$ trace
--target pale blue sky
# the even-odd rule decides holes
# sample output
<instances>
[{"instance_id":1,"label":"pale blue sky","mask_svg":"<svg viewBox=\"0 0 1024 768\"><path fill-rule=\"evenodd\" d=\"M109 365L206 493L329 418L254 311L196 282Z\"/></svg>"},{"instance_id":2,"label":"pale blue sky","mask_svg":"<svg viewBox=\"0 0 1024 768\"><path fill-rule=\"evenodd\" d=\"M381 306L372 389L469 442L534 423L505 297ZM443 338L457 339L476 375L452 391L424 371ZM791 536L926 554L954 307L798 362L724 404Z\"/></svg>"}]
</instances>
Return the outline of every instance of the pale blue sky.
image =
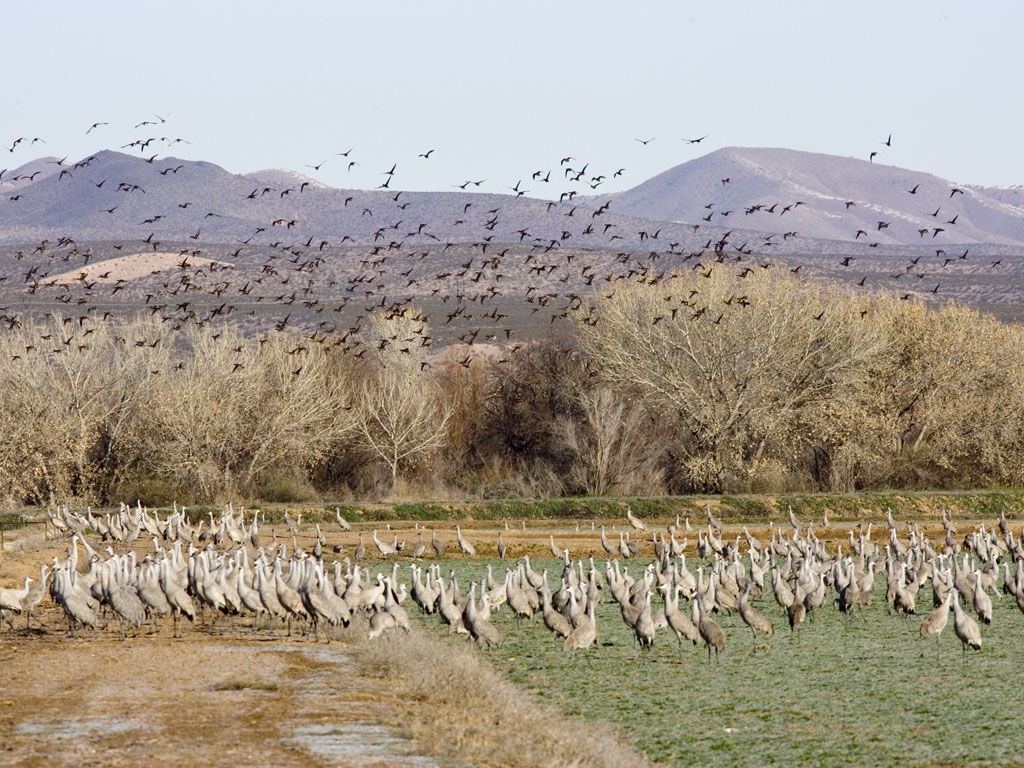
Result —
<instances>
[{"instance_id":1,"label":"pale blue sky","mask_svg":"<svg viewBox=\"0 0 1024 768\"><path fill-rule=\"evenodd\" d=\"M480 190L504 191L518 182L537 196L558 196L559 158L570 154L599 174L628 169L598 191L626 188L674 165L723 146L778 146L864 158L877 149L879 161L939 175L961 183L1024 184L1024 105L1019 51L1024 2L761 2L371 2L107 2L14 3L7 9L0 59L5 75L0 94L0 143L7 147L19 136L43 137L47 144L0 151L0 168L12 168L42 153L77 158L142 137L182 137L192 144L153 145L149 152L212 161L234 172L289 166L335 186L374 187L397 162L392 189L447 189L468 179L488 179ZM548 186L529 180L532 171L554 169ZM350 149L359 165L348 172L346 159L333 154ZM157 114L168 118L163 125L132 128ZM698 146L680 141L708 135ZM880 146L891 131L892 148ZM88 126L109 121L86 136Z\"/></svg>"}]
</instances>

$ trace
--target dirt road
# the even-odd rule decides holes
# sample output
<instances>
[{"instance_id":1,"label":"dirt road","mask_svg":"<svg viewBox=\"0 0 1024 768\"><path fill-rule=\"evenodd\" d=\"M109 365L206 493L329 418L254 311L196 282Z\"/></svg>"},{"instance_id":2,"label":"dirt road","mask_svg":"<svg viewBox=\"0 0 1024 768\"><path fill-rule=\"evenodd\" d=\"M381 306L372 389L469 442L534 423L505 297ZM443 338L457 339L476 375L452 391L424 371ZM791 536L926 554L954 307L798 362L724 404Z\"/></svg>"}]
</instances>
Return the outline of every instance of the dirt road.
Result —
<instances>
[{"instance_id":1,"label":"dirt road","mask_svg":"<svg viewBox=\"0 0 1024 768\"><path fill-rule=\"evenodd\" d=\"M46 632L23 629L24 616L15 618L17 629L0 639L0 764L15 766L136 766L140 765L269 766L438 766L436 759L414 755L410 744L380 724L379 709L396 705L381 683L353 673L341 643L319 644L241 629L228 629L220 636L187 631L182 639L171 639L169 625L157 636L140 635L121 642L115 634L71 640L58 629L62 620L52 606L44 606Z\"/></svg>"}]
</instances>

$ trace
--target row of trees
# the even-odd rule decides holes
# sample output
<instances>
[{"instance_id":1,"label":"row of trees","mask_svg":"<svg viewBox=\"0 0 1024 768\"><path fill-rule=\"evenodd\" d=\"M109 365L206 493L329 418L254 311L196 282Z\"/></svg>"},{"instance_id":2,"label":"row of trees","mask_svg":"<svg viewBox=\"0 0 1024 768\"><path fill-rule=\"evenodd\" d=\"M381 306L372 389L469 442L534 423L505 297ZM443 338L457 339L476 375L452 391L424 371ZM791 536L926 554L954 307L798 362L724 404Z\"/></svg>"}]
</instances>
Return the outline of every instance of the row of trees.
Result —
<instances>
[{"instance_id":1,"label":"row of trees","mask_svg":"<svg viewBox=\"0 0 1024 768\"><path fill-rule=\"evenodd\" d=\"M153 503L248 498L279 500L395 495L440 497L820 490L842 491L878 487L957 487L1024 482L1024 330L954 304L931 309L922 304L804 284L783 270L757 269L743 277L719 265L658 281L621 283L576 311L576 332L457 364L458 355L427 356L425 320L410 310L364 321L364 355L343 354L333 345L285 334L249 340L228 329L175 333L151 320L97 324L83 343L62 343L69 324L62 317L3 333L0 339L0 489L11 502L44 503L72 498L96 504L140 497Z\"/></svg>"}]
</instances>

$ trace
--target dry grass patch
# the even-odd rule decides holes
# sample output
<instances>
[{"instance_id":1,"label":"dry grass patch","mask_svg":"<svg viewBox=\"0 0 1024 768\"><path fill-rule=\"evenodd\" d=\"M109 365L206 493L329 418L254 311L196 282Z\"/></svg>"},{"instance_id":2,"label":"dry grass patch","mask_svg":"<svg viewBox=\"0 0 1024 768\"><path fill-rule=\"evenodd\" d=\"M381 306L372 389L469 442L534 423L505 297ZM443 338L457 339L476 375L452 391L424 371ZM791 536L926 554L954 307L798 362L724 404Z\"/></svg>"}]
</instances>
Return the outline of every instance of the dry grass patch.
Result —
<instances>
[{"instance_id":1,"label":"dry grass patch","mask_svg":"<svg viewBox=\"0 0 1024 768\"><path fill-rule=\"evenodd\" d=\"M484 660L479 652L467 644L433 639L416 630L408 634L392 634L382 641L350 638L350 652L366 674L384 676L396 698L406 705L381 714L402 730L421 748L441 757L456 758L476 765L556 768L575 766L622 768L649 765L648 761L605 726L566 717L514 685Z\"/></svg>"}]
</instances>

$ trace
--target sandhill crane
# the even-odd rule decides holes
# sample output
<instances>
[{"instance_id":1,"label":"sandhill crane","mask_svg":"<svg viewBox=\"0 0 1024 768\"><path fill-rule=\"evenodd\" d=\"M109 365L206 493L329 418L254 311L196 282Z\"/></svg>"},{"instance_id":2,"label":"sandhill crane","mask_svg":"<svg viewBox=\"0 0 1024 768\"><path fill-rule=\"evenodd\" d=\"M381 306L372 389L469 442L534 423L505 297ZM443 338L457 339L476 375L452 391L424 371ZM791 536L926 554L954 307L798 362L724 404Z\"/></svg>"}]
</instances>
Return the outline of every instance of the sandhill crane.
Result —
<instances>
[{"instance_id":1,"label":"sandhill crane","mask_svg":"<svg viewBox=\"0 0 1024 768\"><path fill-rule=\"evenodd\" d=\"M334 609L323 593L320 583L320 577L316 561L307 559L305 569L297 593L310 620L314 635L313 642L317 642L320 622L325 621L332 624L336 624L338 620ZM329 643L329 638L325 629L325 636Z\"/></svg>"},{"instance_id":2,"label":"sandhill crane","mask_svg":"<svg viewBox=\"0 0 1024 768\"><path fill-rule=\"evenodd\" d=\"M550 591L545 584L541 591L543 624L551 631L562 638L567 638L571 633L573 628L568 619L552 607Z\"/></svg>"},{"instance_id":3,"label":"sandhill crane","mask_svg":"<svg viewBox=\"0 0 1024 768\"><path fill-rule=\"evenodd\" d=\"M211 608L211 630L216 623L217 613L228 613L230 609L227 599L215 576L211 572L208 557L208 552L204 550L196 555L191 559L192 567L192 579L191 586L194 593L200 600L200 607L207 606Z\"/></svg>"},{"instance_id":4,"label":"sandhill crane","mask_svg":"<svg viewBox=\"0 0 1024 768\"><path fill-rule=\"evenodd\" d=\"M533 589L540 589L546 582L543 576L531 568L529 556L522 557L522 574L526 580ZM539 607L539 600L536 606Z\"/></svg>"},{"instance_id":5,"label":"sandhill crane","mask_svg":"<svg viewBox=\"0 0 1024 768\"><path fill-rule=\"evenodd\" d=\"M446 590L443 579L437 579L437 585L439 589L438 603L438 612L442 618L449 626L449 633L459 632L464 633L468 632L464 625L462 617L462 612L452 599Z\"/></svg>"},{"instance_id":6,"label":"sandhill crane","mask_svg":"<svg viewBox=\"0 0 1024 768\"><path fill-rule=\"evenodd\" d=\"M976 650L981 650L981 637L979 628L976 622L961 609L959 602L959 593L953 592L954 621L954 632L963 644L964 657L966 661L966 650L968 646Z\"/></svg>"},{"instance_id":7,"label":"sandhill crane","mask_svg":"<svg viewBox=\"0 0 1024 768\"><path fill-rule=\"evenodd\" d=\"M823 605L827 598L828 593L823 574L818 574L815 578L815 584L811 589L806 592L803 601L807 614L810 615L813 610Z\"/></svg>"},{"instance_id":8,"label":"sandhill crane","mask_svg":"<svg viewBox=\"0 0 1024 768\"><path fill-rule=\"evenodd\" d=\"M406 595L404 583L400 585L396 592L394 584L397 579L397 565L391 577L385 579L386 587L384 605L384 609L394 617L395 625L406 632L410 632L410 627L408 614L401 604L404 600Z\"/></svg>"},{"instance_id":9,"label":"sandhill crane","mask_svg":"<svg viewBox=\"0 0 1024 768\"><path fill-rule=\"evenodd\" d=\"M48 588L48 569L45 563L40 565L40 580L32 586L22 601L22 608L26 616L26 628L30 628L31 616L32 612L41 602Z\"/></svg>"},{"instance_id":10,"label":"sandhill crane","mask_svg":"<svg viewBox=\"0 0 1024 768\"><path fill-rule=\"evenodd\" d=\"M721 573L712 573L709 578L711 585L710 596L713 596L714 602L719 610L727 610L735 613L738 609L738 599L737 595L722 585Z\"/></svg>"},{"instance_id":11,"label":"sandhill crane","mask_svg":"<svg viewBox=\"0 0 1024 768\"><path fill-rule=\"evenodd\" d=\"M916 594L913 590L908 589L905 581L906 569L906 563L901 563L901 571L894 589L893 606L897 612L903 613L905 615L916 613Z\"/></svg>"},{"instance_id":12,"label":"sandhill crane","mask_svg":"<svg viewBox=\"0 0 1024 768\"><path fill-rule=\"evenodd\" d=\"M653 531L651 534L651 538L654 551L655 559L659 561L663 560L668 550L667 544L663 540L659 531Z\"/></svg>"},{"instance_id":13,"label":"sandhill crane","mask_svg":"<svg viewBox=\"0 0 1024 768\"><path fill-rule=\"evenodd\" d=\"M749 581L738 601L738 610L742 619L751 630L756 649L756 632L761 632L771 637L774 632L772 624L761 612L749 604L749 595L751 586Z\"/></svg>"},{"instance_id":14,"label":"sandhill crane","mask_svg":"<svg viewBox=\"0 0 1024 768\"><path fill-rule=\"evenodd\" d=\"M309 616L297 591L286 582L281 575L280 560L275 563L273 571L273 585L280 603L287 615L287 628L289 637L291 633L291 619L306 620Z\"/></svg>"},{"instance_id":15,"label":"sandhill crane","mask_svg":"<svg viewBox=\"0 0 1024 768\"><path fill-rule=\"evenodd\" d=\"M631 556L640 556L640 548L634 543L630 541L630 531L626 530L626 548L629 552Z\"/></svg>"},{"instance_id":16,"label":"sandhill crane","mask_svg":"<svg viewBox=\"0 0 1024 768\"><path fill-rule=\"evenodd\" d=\"M259 596L261 603L266 611L271 617L286 620L287 613L281 604L274 587L273 580L267 572L267 566L265 562L258 562L253 574L253 588Z\"/></svg>"},{"instance_id":17,"label":"sandhill crane","mask_svg":"<svg viewBox=\"0 0 1024 768\"><path fill-rule=\"evenodd\" d=\"M397 553L397 547L393 544L379 540L377 536L376 530L373 530L372 537L373 542L380 553L385 559L390 555Z\"/></svg>"},{"instance_id":18,"label":"sandhill crane","mask_svg":"<svg viewBox=\"0 0 1024 768\"><path fill-rule=\"evenodd\" d=\"M425 586L422 577L422 568L415 564L411 564L412 577L410 593L414 601L421 609L425 613L433 613L433 601L425 590Z\"/></svg>"},{"instance_id":19,"label":"sandhill crane","mask_svg":"<svg viewBox=\"0 0 1024 768\"><path fill-rule=\"evenodd\" d=\"M725 527L720 520L712 515L710 505L709 503L706 507L706 513L709 525L720 531ZM687 521L688 524L688 518Z\"/></svg>"},{"instance_id":20,"label":"sandhill crane","mask_svg":"<svg viewBox=\"0 0 1024 768\"><path fill-rule=\"evenodd\" d=\"M791 506L789 506L788 509L789 520L791 525L795 531L799 532L803 530L804 526L800 521L798 521L794 514Z\"/></svg>"},{"instance_id":21,"label":"sandhill crane","mask_svg":"<svg viewBox=\"0 0 1024 768\"><path fill-rule=\"evenodd\" d=\"M674 534L670 534L669 541L669 553L671 557L678 557L684 554L688 539L684 538L682 543L677 542L674 537Z\"/></svg>"},{"instance_id":22,"label":"sandhill crane","mask_svg":"<svg viewBox=\"0 0 1024 768\"><path fill-rule=\"evenodd\" d=\"M20 614L23 609L23 602L29 592L29 584L34 580L29 577L25 577L22 589L4 588L0 589L0 609L14 612Z\"/></svg>"},{"instance_id":23,"label":"sandhill crane","mask_svg":"<svg viewBox=\"0 0 1024 768\"><path fill-rule=\"evenodd\" d=\"M461 533L460 527L456 524L457 540L460 549L463 554L468 557L474 557L476 554L475 548L472 543L463 537Z\"/></svg>"},{"instance_id":24,"label":"sandhill crane","mask_svg":"<svg viewBox=\"0 0 1024 768\"><path fill-rule=\"evenodd\" d=\"M64 568L56 568L54 573L51 593L54 599L63 609L73 638L77 637L77 626L88 626L94 629L98 626L98 620L94 609L90 604L91 598L74 584L74 570L70 571Z\"/></svg>"},{"instance_id":25,"label":"sandhill crane","mask_svg":"<svg viewBox=\"0 0 1024 768\"><path fill-rule=\"evenodd\" d=\"M436 530L432 529L431 532L431 544L435 552L438 557L444 557L446 549L444 542L437 537Z\"/></svg>"},{"instance_id":26,"label":"sandhill crane","mask_svg":"<svg viewBox=\"0 0 1024 768\"><path fill-rule=\"evenodd\" d=\"M353 553L356 561L359 562L365 559L365 545L363 541L363 535L361 531L358 535L358 543Z\"/></svg>"},{"instance_id":27,"label":"sandhill crane","mask_svg":"<svg viewBox=\"0 0 1024 768\"><path fill-rule=\"evenodd\" d=\"M991 624L992 616L992 600L982 587L981 573L977 568L974 572L973 605L981 620L986 624Z\"/></svg>"},{"instance_id":28,"label":"sandhill crane","mask_svg":"<svg viewBox=\"0 0 1024 768\"><path fill-rule=\"evenodd\" d=\"M563 553L554 543L553 539L553 535L549 535L549 547L552 554L556 559L560 559L563 557Z\"/></svg>"},{"instance_id":29,"label":"sandhill crane","mask_svg":"<svg viewBox=\"0 0 1024 768\"><path fill-rule=\"evenodd\" d=\"M953 597L953 592L949 591L941 604L930 612L921 625L920 630L920 635L924 639L934 635L936 638L936 653L938 656L938 646L939 637L948 622L950 607Z\"/></svg>"},{"instance_id":30,"label":"sandhill crane","mask_svg":"<svg viewBox=\"0 0 1024 768\"><path fill-rule=\"evenodd\" d=\"M313 554L317 560L321 560L324 546L326 546L326 540L320 528L319 522L315 524L316 531L316 541L314 547Z\"/></svg>"},{"instance_id":31,"label":"sandhill crane","mask_svg":"<svg viewBox=\"0 0 1024 768\"><path fill-rule=\"evenodd\" d=\"M102 572L102 587L105 601L118 617L120 622L120 638L124 640L128 624L137 628L146 620L145 607L135 590L120 581L115 570L117 564L107 561Z\"/></svg>"},{"instance_id":32,"label":"sandhill crane","mask_svg":"<svg viewBox=\"0 0 1024 768\"><path fill-rule=\"evenodd\" d=\"M495 625L486 618L489 608L487 593L482 594L482 601L485 607L482 611L477 609L476 602L476 589L478 585L478 581L472 581L469 597L462 615L464 624L472 638L480 644L501 647L504 637Z\"/></svg>"},{"instance_id":33,"label":"sandhill crane","mask_svg":"<svg viewBox=\"0 0 1024 768\"><path fill-rule=\"evenodd\" d=\"M237 568L238 574L236 586L240 601L253 616L253 628L256 629L257 618L266 611L259 593L253 586L253 577L249 572L246 558L247 554L245 549L241 549L238 554L239 564Z\"/></svg>"},{"instance_id":34,"label":"sandhill crane","mask_svg":"<svg viewBox=\"0 0 1024 768\"><path fill-rule=\"evenodd\" d=\"M425 544L423 540L422 531L418 535L418 542L413 551L411 556L415 559L419 559L422 558L425 551Z\"/></svg>"},{"instance_id":35,"label":"sandhill crane","mask_svg":"<svg viewBox=\"0 0 1024 768\"><path fill-rule=\"evenodd\" d=\"M190 596L172 573L170 561L165 559L160 562L159 571L159 584L173 610L174 622L174 628L173 635L176 637L180 636L180 618L184 614L190 621L194 621L196 611L195 606Z\"/></svg>"},{"instance_id":36,"label":"sandhill crane","mask_svg":"<svg viewBox=\"0 0 1024 768\"><path fill-rule=\"evenodd\" d=\"M762 545L760 540L750 534L746 526L743 526L742 530L750 549L753 550L762 550Z\"/></svg>"},{"instance_id":37,"label":"sandhill crane","mask_svg":"<svg viewBox=\"0 0 1024 768\"><path fill-rule=\"evenodd\" d=\"M644 602L633 626L634 632L641 649L649 650L653 646L656 630L651 611L651 592L647 591Z\"/></svg>"},{"instance_id":38,"label":"sandhill crane","mask_svg":"<svg viewBox=\"0 0 1024 768\"><path fill-rule=\"evenodd\" d=\"M152 631L155 635L159 630L158 618L171 615L172 608L159 584L158 567L151 563L144 563L139 573L137 585L138 595L152 620Z\"/></svg>"},{"instance_id":39,"label":"sandhill crane","mask_svg":"<svg viewBox=\"0 0 1024 768\"><path fill-rule=\"evenodd\" d=\"M799 627L806 616L807 611L803 602L795 599L787 608L787 618L792 631L796 632L798 643L799 641Z\"/></svg>"},{"instance_id":40,"label":"sandhill crane","mask_svg":"<svg viewBox=\"0 0 1024 768\"><path fill-rule=\"evenodd\" d=\"M640 519L634 516L629 505L626 505L626 514L629 524L635 529L642 532L647 530L644 522Z\"/></svg>"},{"instance_id":41,"label":"sandhill crane","mask_svg":"<svg viewBox=\"0 0 1024 768\"><path fill-rule=\"evenodd\" d=\"M563 645L563 651L586 650L589 658L589 648L596 644L599 636L595 617L595 607L593 602L589 602L586 613L566 639Z\"/></svg>"},{"instance_id":42,"label":"sandhill crane","mask_svg":"<svg viewBox=\"0 0 1024 768\"><path fill-rule=\"evenodd\" d=\"M716 659L718 659L725 646L725 635L720 627L709 615L704 605L702 596L698 593L696 601L698 616L697 628L700 636L705 642L708 652L708 659L710 663L712 646L714 647Z\"/></svg>"},{"instance_id":43,"label":"sandhill crane","mask_svg":"<svg viewBox=\"0 0 1024 768\"><path fill-rule=\"evenodd\" d=\"M394 616L384 609L378 609L370 616L368 639L373 640L379 637L386 631L395 626L395 620Z\"/></svg>"},{"instance_id":44,"label":"sandhill crane","mask_svg":"<svg viewBox=\"0 0 1024 768\"><path fill-rule=\"evenodd\" d=\"M602 524L601 529L601 544L606 553L613 555L618 554L618 548L609 542L605 534L605 528Z\"/></svg>"},{"instance_id":45,"label":"sandhill crane","mask_svg":"<svg viewBox=\"0 0 1024 768\"><path fill-rule=\"evenodd\" d=\"M678 605L680 590L678 585L666 584L659 588L663 593L665 605L665 616L668 627L676 634L681 655L682 649L682 641L684 637L689 640L695 645L699 642L700 638L698 629L688 616L679 610Z\"/></svg>"},{"instance_id":46,"label":"sandhill crane","mask_svg":"<svg viewBox=\"0 0 1024 768\"><path fill-rule=\"evenodd\" d=\"M500 559L505 559L507 548L503 538L502 532L499 530L497 546L497 550Z\"/></svg>"},{"instance_id":47,"label":"sandhill crane","mask_svg":"<svg viewBox=\"0 0 1024 768\"><path fill-rule=\"evenodd\" d=\"M784 609L788 609L795 599L794 593L786 580L782 576L778 566L774 566L771 572L771 576L774 596L778 604Z\"/></svg>"},{"instance_id":48,"label":"sandhill crane","mask_svg":"<svg viewBox=\"0 0 1024 768\"><path fill-rule=\"evenodd\" d=\"M284 510L284 520L287 530L293 534L298 534L301 524L301 511L298 515L297 520L290 517L287 509Z\"/></svg>"},{"instance_id":49,"label":"sandhill crane","mask_svg":"<svg viewBox=\"0 0 1024 768\"><path fill-rule=\"evenodd\" d=\"M340 513L340 510L337 506L335 509L335 517L341 531L347 531L351 530L351 525L346 519L342 517Z\"/></svg>"},{"instance_id":50,"label":"sandhill crane","mask_svg":"<svg viewBox=\"0 0 1024 768\"><path fill-rule=\"evenodd\" d=\"M516 573L519 571L506 571L505 583L506 596L507 602L517 620L523 617L528 619L532 619L534 612L533 608L528 599L525 590L516 583Z\"/></svg>"}]
</instances>

